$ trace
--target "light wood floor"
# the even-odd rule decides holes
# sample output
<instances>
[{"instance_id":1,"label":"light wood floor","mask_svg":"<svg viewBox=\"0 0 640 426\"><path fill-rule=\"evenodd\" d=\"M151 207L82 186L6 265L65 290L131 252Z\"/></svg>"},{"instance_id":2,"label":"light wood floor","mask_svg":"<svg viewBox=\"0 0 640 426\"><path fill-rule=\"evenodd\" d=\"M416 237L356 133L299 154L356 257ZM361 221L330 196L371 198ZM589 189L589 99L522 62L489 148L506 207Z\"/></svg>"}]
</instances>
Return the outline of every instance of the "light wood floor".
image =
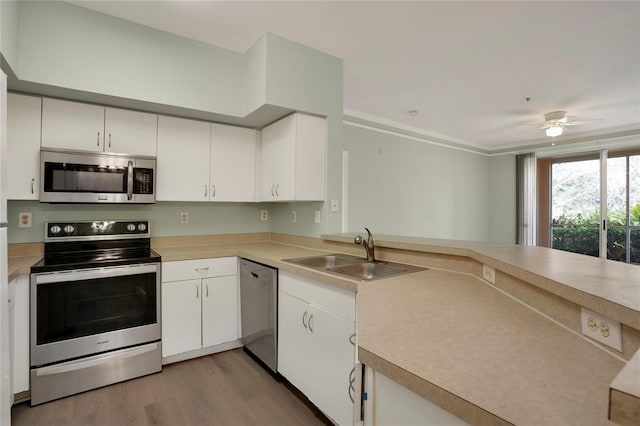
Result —
<instances>
[{"instance_id":1,"label":"light wood floor","mask_svg":"<svg viewBox=\"0 0 640 426\"><path fill-rule=\"evenodd\" d=\"M319 418L282 383L276 380L245 353L239 349L165 366L160 373L124 382L32 407L25 403L14 406L12 410L12 426L54 425L89 426L163 425L178 426L195 425L322 425L326 422Z\"/></svg>"}]
</instances>

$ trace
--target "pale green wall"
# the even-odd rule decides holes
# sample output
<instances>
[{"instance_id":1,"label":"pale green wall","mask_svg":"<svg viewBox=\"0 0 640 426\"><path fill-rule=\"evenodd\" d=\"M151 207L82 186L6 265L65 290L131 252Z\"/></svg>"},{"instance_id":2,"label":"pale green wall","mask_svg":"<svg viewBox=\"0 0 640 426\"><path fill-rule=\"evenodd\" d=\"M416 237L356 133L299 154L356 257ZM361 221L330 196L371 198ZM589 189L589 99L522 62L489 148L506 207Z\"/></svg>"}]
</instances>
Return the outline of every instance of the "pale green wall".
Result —
<instances>
[{"instance_id":1,"label":"pale green wall","mask_svg":"<svg viewBox=\"0 0 640 426\"><path fill-rule=\"evenodd\" d=\"M459 150L369 129L345 124L344 129L345 150L349 151L348 198L348 232L361 231L364 226L369 227L374 233L408 235L423 237L482 241L492 241L489 227L491 210L491 159L487 155Z\"/></svg>"},{"instance_id":2,"label":"pale green wall","mask_svg":"<svg viewBox=\"0 0 640 426\"><path fill-rule=\"evenodd\" d=\"M516 184L515 182L516 170L515 154L506 154L491 157L490 166L490 198L491 202L490 211L490 221L489 225L490 233L490 241L494 242L515 244L516 240Z\"/></svg>"},{"instance_id":3,"label":"pale green wall","mask_svg":"<svg viewBox=\"0 0 640 426\"><path fill-rule=\"evenodd\" d=\"M254 111L261 107L265 102L266 96L267 74L266 70L267 66L267 36L263 36L250 48L246 55L246 74L245 78L247 89L246 102L245 111Z\"/></svg>"},{"instance_id":4,"label":"pale green wall","mask_svg":"<svg viewBox=\"0 0 640 426\"><path fill-rule=\"evenodd\" d=\"M19 18L19 68L15 71L19 79L47 85L156 103L237 116L245 115L246 85L244 81L246 62L245 55L135 24L63 2L21 2Z\"/></svg>"},{"instance_id":5,"label":"pale green wall","mask_svg":"<svg viewBox=\"0 0 640 426\"><path fill-rule=\"evenodd\" d=\"M3 58L7 64L3 63L3 70L6 64L15 72L17 66L18 44L18 5L16 1L0 0L0 49Z\"/></svg>"},{"instance_id":6,"label":"pale green wall","mask_svg":"<svg viewBox=\"0 0 640 426\"><path fill-rule=\"evenodd\" d=\"M77 205L40 203L36 201L8 201L8 231L9 243L32 242L44 241L44 221L69 220L129 219L146 219L151 221L152 236L210 235L215 234L265 232L270 232L271 221L260 221L260 209L269 209L269 205L244 203L191 203L163 202L152 205L129 206L121 205ZM19 212L32 212L32 228L17 228ZM180 224L180 212L189 212L189 224Z\"/></svg>"}]
</instances>

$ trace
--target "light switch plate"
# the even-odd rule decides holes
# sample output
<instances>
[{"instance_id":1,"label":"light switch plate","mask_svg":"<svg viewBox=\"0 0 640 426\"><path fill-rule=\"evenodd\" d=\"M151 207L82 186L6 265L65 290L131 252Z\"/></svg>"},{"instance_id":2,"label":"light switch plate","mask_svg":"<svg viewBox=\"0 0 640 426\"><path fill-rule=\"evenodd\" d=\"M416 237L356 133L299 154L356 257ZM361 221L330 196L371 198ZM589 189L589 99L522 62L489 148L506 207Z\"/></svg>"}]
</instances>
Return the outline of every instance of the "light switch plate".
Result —
<instances>
[{"instance_id":1,"label":"light switch plate","mask_svg":"<svg viewBox=\"0 0 640 426\"><path fill-rule=\"evenodd\" d=\"M188 212L181 212L180 215L180 223L183 224L188 224L189 222L189 216Z\"/></svg>"},{"instance_id":2,"label":"light switch plate","mask_svg":"<svg viewBox=\"0 0 640 426\"><path fill-rule=\"evenodd\" d=\"M622 352L622 347L621 324L617 321L611 319L601 314L593 312L583 307L581 309L581 315L582 333L587 336L616 350Z\"/></svg>"},{"instance_id":3,"label":"light switch plate","mask_svg":"<svg viewBox=\"0 0 640 426\"><path fill-rule=\"evenodd\" d=\"M337 212L339 211L339 207L338 200L331 200L331 212Z\"/></svg>"},{"instance_id":4,"label":"light switch plate","mask_svg":"<svg viewBox=\"0 0 640 426\"><path fill-rule=\"evenodd\" d=\"M314 223L317 224L321 223L321 218L320 214L321 214L320 210L315 210L314 215Z\"/></svg>"},{"instance_id":5,"label":"light switch plate","mask_svg":"<svg viewBox=\"0 0 640 426\"><path fill-rule=\"evenodd\" d=\"M296 222L297 220L297 212L295 211L291 211L291 220L292 222Z\"/></svg>"}]
</instances>

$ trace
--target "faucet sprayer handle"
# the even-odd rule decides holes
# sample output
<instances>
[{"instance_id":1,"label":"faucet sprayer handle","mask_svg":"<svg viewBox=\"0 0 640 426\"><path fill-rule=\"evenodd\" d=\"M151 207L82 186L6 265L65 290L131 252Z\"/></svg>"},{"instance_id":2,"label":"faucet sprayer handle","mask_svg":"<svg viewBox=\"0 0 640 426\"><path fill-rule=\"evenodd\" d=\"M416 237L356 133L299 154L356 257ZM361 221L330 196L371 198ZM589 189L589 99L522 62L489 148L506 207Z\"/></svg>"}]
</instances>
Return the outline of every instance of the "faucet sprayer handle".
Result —
<instances>
[{"instance_id":1,"label":"faucet sprayer handle","mask_svg":"<svg viewBox=\"0 0 640 426\"><path fill-rule=\"evenodd\" d=\"M354 239L354 243L357 244L362 244L363 240L363 237L361 235L357 235Z\"/></svg>"}]
</instances>

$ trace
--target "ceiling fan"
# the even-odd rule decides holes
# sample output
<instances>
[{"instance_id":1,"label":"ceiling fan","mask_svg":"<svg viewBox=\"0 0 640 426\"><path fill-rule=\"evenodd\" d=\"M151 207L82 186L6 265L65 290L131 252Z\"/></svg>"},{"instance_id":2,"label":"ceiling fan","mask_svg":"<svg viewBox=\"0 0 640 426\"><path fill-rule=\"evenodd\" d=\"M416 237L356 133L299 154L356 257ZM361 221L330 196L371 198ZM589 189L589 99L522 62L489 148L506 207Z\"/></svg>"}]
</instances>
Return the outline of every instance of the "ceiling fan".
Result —
<instances>
[{"instance_id":1,"label":"ceiling fan","mask_svg":"<svg viewBox=\"0 0 640 426\"><path fill-rule=\"evenodd\" d=\"M576 117L567 115L565 111L555 111L544 114L545 123L539 128L544 129L547 136L554 138L561 135L563 132L565 127L582 124L588 121L594 121L592 120L582 120L578 121Z\"/></svg>"}]
</instances>

